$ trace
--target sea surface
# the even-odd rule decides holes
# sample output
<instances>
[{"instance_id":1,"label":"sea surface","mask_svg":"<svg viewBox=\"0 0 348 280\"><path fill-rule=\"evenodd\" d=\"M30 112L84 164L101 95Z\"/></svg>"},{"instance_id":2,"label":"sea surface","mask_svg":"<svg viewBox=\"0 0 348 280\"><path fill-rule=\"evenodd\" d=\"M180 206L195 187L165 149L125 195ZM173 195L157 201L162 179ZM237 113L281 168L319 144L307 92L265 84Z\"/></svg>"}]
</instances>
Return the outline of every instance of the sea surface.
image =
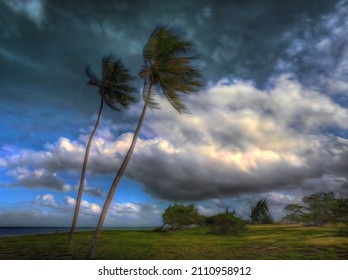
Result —
<instances>
[{"instance_id":1,"label":"sea surface","mask_svg":"<svg viewBox=\"0 0 348 280\"><path fill-rule=\"evenodd\" d=\"M44 234L57 233L68 232L70 231L70 227L0 227L0 236L18 236L23 235ZM156 227L106 227L108 228L103 228L103 230L151 230L155 228ZM93 227L83 227L81 228L77 228L77 231L92 231L96 229Z\"/></svg>"}]
</instances>

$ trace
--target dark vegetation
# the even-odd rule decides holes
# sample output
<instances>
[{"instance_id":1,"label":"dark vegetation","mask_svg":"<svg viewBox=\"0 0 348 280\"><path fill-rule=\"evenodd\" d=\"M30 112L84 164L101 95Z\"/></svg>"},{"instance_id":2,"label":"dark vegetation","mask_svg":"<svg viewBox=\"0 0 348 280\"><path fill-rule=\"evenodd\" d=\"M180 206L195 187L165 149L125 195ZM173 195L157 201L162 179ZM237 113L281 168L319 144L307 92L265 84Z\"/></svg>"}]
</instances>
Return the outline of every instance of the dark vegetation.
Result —
<instances>
[{"instance_id":1,"label":"dark vegetation","mask_svg":"<svg viewBox=\"0 0 348 280\"><path fill-rule=\"evenodd\" d=\"M246 224L274 224L268 205L267 200L264 198L258 201L255 205L251 207L250 220L248 221L236 216L235 211L229 213L228 209L224 212L212 216L206 217L199 214L194 204L186 206L176 203L168 207L164 212L162 216L164 224L155 231L160 231L177 230L195 226L200 226L207 227L211 233L220 234L227 234L238 235L246 230ZM300 223L307 226L322 226L328 224L337 224L346 225L346 227L341 227L342 233L348 232L348 198L336 198L333 192L321 193L323 192L304 196L302 199L302 204L289 204L284 209L286 215L280 222L287 224Z\"/></svg>"},{"instance_id":2,"label":"dark vegetation","mask_svg":"<svg viewBox=\"0 0 348 280\"><path fill-rule=\"evenodd\" d=\"M186 206L177 203L169 206L164 212L162 216L164 224L159 228L154 231L162 231L177 230L194 226L199 226L208 227L211 233L220 234L238 234L244 231L246 222L240 218L235 216L235 212L228 212L228 208L224 213L220 213L216 215L207 217L199 214L194 204Z\"/></svg>"},{"instance_id":3,"label":"dark vegetation","mask_svg":"<svg viewBox=\"0 0 348 280\"><path fill-rule=\"evenodd\" d=\"M255 206L251 207L251 212L250 217L252 225L253 224L271 224L274 222L272 217L269 211L268 205L266 199L262 199L258 201Z\"/></svg>"}]
</instances>

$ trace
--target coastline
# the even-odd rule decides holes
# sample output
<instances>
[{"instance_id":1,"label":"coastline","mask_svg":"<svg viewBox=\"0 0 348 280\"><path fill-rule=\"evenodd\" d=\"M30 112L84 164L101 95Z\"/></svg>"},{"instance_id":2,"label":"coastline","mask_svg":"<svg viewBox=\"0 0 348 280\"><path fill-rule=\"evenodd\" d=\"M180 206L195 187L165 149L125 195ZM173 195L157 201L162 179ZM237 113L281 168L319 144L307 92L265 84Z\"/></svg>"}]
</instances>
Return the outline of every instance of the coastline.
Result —
<instances>
[{"instance_id":1,"label":"coastline","mask_svg":"<svg viewBox=\"0 0 348 280\"><path fill-rule=\"evenodd\" d=\"M0 227L0 238L5 237L23 236L30 235L55 234L60 233L66 233L70 231L70 227ZM151 230L155 228L156 227L105 227L107 228L103 228L103 230ZM81 227L76 229L77 232L93 231L96 229L93 227Z\"/></svg>"}]
</instances>

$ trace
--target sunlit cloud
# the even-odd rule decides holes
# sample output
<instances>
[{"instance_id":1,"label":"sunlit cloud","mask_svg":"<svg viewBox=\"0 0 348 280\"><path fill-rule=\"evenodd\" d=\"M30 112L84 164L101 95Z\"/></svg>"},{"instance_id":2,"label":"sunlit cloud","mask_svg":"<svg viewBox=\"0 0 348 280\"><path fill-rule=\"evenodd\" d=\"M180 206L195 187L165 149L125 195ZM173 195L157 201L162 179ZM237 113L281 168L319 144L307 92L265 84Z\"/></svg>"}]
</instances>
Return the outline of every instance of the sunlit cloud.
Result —
<instances>
[{"instance_id":1,"label":"sunlit cloud","mask_svg":"<svg viewBox=\"0 0 348 280\"><path fill-rule=\"evenodd\" d=\"M223 81L188 99L192 111L192 115L178 115L162 98L158 98L163 110L151 112L147 115L143 129L146 133L151 132L152 137L145 139L140 136L125 175L143 184L148 192L157 197L172 200L199 200L257 192L262 193L285 189L291 185L298 187L305 184L308 188L307 180L320 179L325 175L336 176L348 176L340 167L346 162L347 140L322 132L333 127L343 129L348 129L348 110L321 93L304 87L291 76L282 76L276 82L274 87L263 91L258 89L251 83L240 81ZM77 175L81 168L87 139L81 136L79 141L62 137L54 144L47 144L44 150L38 151L30 150L16 151L15 155L10 154L0 159L9 169L9 174L18 179L18 184L29 187L36 187L44 183L57 189L62 189L65 183L58 177L60 172L74 169ZM129 132L116 136L114 130L102 126L92 145L88 169L93 174L114 174L128 150L133 134ZM36 166L34 170L25 169L27 165ZM335 152L335 157L330 156Z\"/></svg>"}]
</instances>

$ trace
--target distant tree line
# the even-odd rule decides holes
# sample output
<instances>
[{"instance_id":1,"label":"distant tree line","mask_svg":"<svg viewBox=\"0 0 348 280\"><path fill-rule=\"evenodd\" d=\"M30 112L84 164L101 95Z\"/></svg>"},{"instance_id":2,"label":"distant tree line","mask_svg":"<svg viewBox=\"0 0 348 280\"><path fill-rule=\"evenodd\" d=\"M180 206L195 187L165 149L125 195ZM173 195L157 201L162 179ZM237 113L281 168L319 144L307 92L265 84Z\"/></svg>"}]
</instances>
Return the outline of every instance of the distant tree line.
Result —
<instances>
[{"instance_id":1,"label":"distant tree line","mask_svg":"<svg viewBox=\"0 0 348 280\"><path fill-rule=\"evenodd\" d=\"M156 231L164 231L177 230L194 226L208 227L210 232L218 234L233 234L238 235L246 230L246 224L273 224L274 220L270 212L266 198L257 201L250 209L249 220L242 219L236 215L235 211L230 212L227 207L225 211L212 216L205 216L198 213L197 207L194 204L186 205L176 203L167 207L162 215L163 225ZM319 226L331 223L342 223L348 225L348 198L336 198L334 192L319 192L321 193L312 194L302 197L302 204L288 204L284 209L286 214L281 221L283 223L303 223L307 225L314 225Z\"/></svg>"},{"instance_id":2,"label":"distant tree line","mask_svg":"<svg viewBox=\"0 0 348 280\"><path fill-rule=\"evenodd\" d=\"M194 225L199 226L208 227L212 233L219 234L238 234L242 232L246 229L246 224L249 223L258 224L273 223L273 219L270 214L266 199L261 199L251 208L250 221L243 220L241 217L236 216L235 211L229 212L228 207L225 211L212 216L206 216L199 214L197 209L194 204L187 205L179 204L170 205L162 214L163 224L160 228L156 229L158 231L176 230L186 228Z\"/></svg>"},{"instance_id":3,"label":"distant tree line","mask_svg":"<svg viewBox=\"0 0 348 280\"><path fill-rule=\"evenodd\" d=\"M268 205L267 200L264 198L257 201L255 205L250 208L249 220L245 220L240 217L236 216L235 211L230 212L227 207L225 211L212 216L206 216L199 214L195 204L185 205L176 203L167 207L162 215L163 221L163 225L156 231L162 231L177 230L193 226L209 227L210 232L217 234L233 234L237 235L246 230L246 224L273 224L274 220L270 212ZM286 214L281 221L283 223L302 223L306 225L310 225L321 226L330 223L341 223L348 226L348 198L336 198L334 192L321 192L303 196L301 204L288 204L284 209Z\"/></svg>"},{"instance_id":4,"label":"distant tree line","mask_svg":"<svg viewBox=\"0 0 348 280\"><path fill-rule=\"evenodd\" d=\"M286 216L282 220L282 222L287 223L304 223L308 225L312 225L321 226L326 224L339 223L343 223L348 225L348 198L337 198L333 192L318 192L320 193L311 194L303 197L300 204L288 204L284 209Z\"/></svg>"}]
</instances>

